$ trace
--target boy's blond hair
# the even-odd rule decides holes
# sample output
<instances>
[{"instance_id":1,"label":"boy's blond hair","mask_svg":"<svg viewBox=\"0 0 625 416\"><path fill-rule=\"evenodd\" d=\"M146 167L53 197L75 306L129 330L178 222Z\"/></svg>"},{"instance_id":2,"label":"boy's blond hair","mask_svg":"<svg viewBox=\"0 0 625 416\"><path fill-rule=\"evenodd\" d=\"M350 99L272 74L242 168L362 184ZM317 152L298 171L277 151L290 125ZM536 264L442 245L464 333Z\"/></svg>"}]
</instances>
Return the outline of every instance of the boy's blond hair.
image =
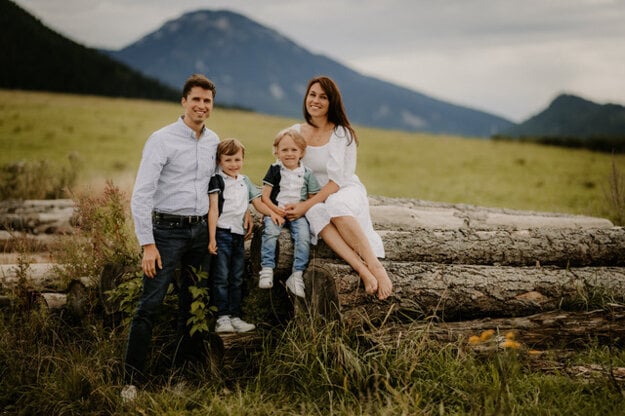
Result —
<instances>
[{"instance_id":1,"label":"boy's blond hair","mask_svg":"<svg viewBox=\"0 0 625 416\"><path fill-rule=\"evenodd\" d=\"M283 138L287 136L291 137L295 144L302 152L302 157L304 156L307 145L306 141L300 133L295 130L291 128L286 128L288 129L281 130L276 136L273 143L273 154L277 157L277 151L279 144Z\"/></svg>"},{"instance_id":2,"label":"boy's blond hair","mask_svg":"<svg viewBox=\"0 0 625 416\"><path fill-rule=\"evenodd\" d=\"M245 148L243 144L239 140L235 138L228 138L223 140L218 144L217 151L217 161L220 161L222 155L230 156L236 154L240 149L242 153L242 157L246 156L245 155Z\"/></svg>"}]
</instances>

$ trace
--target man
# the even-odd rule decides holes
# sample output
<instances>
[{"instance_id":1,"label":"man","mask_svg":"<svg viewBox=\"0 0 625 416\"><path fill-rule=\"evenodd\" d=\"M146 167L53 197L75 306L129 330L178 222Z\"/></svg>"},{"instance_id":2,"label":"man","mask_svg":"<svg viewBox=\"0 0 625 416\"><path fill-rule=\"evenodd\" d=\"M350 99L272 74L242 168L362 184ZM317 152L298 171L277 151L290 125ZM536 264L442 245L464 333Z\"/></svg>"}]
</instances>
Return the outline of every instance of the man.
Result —
<instances>
[{"instance_id":1,"label":"man","mask_svg":"<svg viewBox=\"0 0 625 416\"><path fill-rule=\"evenodd\" d=\"M216 149L220 140L217 134L206 127L205 123L213 109L216 90L214 84L203 75L195 74L188 78L183 88L181 102L184 113L177 121L153 133L146 141L131 200L131 208L137 237L142 248L143 290L130 327L125 358L125 385L121 396L126 400L134 399L137 391L134 384L141 381L151 341L153 320L161 305L179 266L180 270L178 331L181 341L187 339L189 333L186 323L192 298L187 288L195 284L193 270L207 272L209 267L207 214L209 205L208 186L210 178L215 172Z\"/></svg>"}]
</instances>

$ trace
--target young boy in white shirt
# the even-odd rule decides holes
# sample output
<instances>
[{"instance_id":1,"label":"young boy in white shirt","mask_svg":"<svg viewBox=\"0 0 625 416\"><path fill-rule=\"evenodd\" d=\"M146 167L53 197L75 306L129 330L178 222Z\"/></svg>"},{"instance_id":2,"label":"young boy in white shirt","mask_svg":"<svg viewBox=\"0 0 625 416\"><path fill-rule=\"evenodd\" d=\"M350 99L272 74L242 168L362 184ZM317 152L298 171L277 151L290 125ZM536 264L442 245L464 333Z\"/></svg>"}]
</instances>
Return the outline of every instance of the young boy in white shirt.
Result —
<instances>
[{"instance_id":1,"label":"young boy in white shirt","mask_svg":"<svg viewBox=\"0 0 625 416\"><path fill-rule=\"evenodd\" d=\"M279 160L270 166L263 180L262 201L284 221L278 223L274 222L272 218L268 216L264 218L261 252L261 270L259 276L259 287L264 290L273 287L273 270L276 264L275 260L277 241L283 226L287 226L290 230L293 243L294 259L292 273L286 282L287 288L295 295L299 297L305 297L305 287L303 279L303 274L309 262L310 242L310 231L307 219L303 216L294 220L286 220L284 207L288 204L305 200L320 190L320 186L311 169L302 165L301 160L304 156L307 144L301 134L291 129L285 129L278 133L273 144L274 154Z\"/></svg>"},{"instance_id":2,"label":"young boy in white shirt","mask_svg":"<svg viewBox=\"0 0 625 416\"><path fill-rule=\"evenodd\" d=\"M240 174L243 162L245 149L242 143L236 139L225 139L218 144L217 151L218 171L211 179L209 186L209 202L208 222L209 242L208 249L212 257L210 276L212 281L212 302L217 308L217 320L215 332L246 332L254 329L255 325L241 320L242 284L243 284L245 251L244 247L245 233L243 223L250 202L259 213L269 216L277 224L285 221L260 200L261 193L245 175Z\"/></svg>"}]
</instances>

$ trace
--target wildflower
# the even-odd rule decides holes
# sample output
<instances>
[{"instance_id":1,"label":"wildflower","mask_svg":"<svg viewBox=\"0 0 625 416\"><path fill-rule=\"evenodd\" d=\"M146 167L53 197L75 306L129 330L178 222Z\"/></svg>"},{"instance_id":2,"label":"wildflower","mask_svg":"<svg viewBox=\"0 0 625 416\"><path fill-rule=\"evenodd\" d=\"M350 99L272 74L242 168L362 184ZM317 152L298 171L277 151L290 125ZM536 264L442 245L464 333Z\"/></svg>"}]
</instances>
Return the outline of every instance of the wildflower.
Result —
<instances>
[{"instance_id":1,"label":"wildflower","mask_svg":"<svg viewBox=\"0 0 625 416\"><path fill-rule=\"evenodd\" d=\"M490 339L495 333L495 331L491 329L489 330L483 331L481 335L480 336L481 341L485 342L486 341Z\"/></svg>"},{"instance_id":2,"label":"wildflower","mask_svg":"<svg viewBox=\"0 0 625 416\"><path fill-rule=\"evenodd\" d=\"M514 349L518 349L522 346L521 345L519 342L512 340L507 339L498 345L502 348L507 349L505 348Z\"/></svg>"}]
</instances>

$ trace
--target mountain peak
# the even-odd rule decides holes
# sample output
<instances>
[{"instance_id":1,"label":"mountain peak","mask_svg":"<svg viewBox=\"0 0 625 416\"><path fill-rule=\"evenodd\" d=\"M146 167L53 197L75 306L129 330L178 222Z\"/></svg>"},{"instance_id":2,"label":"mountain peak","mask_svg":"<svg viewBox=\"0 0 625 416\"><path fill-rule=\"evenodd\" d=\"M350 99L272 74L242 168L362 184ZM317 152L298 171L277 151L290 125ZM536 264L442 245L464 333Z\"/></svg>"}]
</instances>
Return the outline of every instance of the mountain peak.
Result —
<instances>
[{"instance_id":1,"label":"mountain peak","mask_svg":"<svg viewBox=\"0 0 625 416\"><path fill-rule=\"evenodd\" d=\"M504 135L512 137L550 137L573 138L610 137L621 138L625 135L625 107L615 104L599 104L571 94L560 94L553 100L545 110L516 126L504 132Z\"/></svg>"},{"instance_id":2,"label":"mountain peak","mask_svg":"<svg viewBox=\"0 0 625 416\"><path fill-rule=\"evenodd\" d=\"M325 56L313 54L278 32L237 13L225 10L197 10L168 21L159 29L121 50L107 52L113 57L174 87L179 87L192 72L205 73L217 86L217 103L241 107L264 113L292 117L301 117L301 104L307 81L314 76L327 75L335 79L341 89L351 121L357 124L383 128L487 137L511 125L509 121L491 114L455 105L370 77L364 76Z\"/></svg>"}]
</instances>

